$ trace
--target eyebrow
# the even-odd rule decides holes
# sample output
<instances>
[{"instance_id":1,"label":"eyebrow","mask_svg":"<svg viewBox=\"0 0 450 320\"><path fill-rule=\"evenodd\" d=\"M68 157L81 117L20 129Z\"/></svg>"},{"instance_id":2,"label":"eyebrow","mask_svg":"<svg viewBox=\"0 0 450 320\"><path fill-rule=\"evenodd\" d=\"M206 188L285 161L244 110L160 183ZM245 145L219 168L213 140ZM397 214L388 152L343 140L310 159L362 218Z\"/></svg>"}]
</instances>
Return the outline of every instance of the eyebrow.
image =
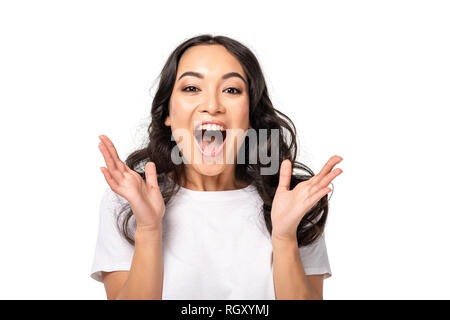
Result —
<instances>
[{"instance_id":1,"label":"eyebrow","mask_svg":"<svg viewBox=\"0 0 450 320\"><path fill-rule=\"evenodd\" d=\"M223 80L233 77L237 77L243 80L246 85L247 83L247 82L242 76L242 75L236 72L231 72L224 74L222 77ZM203 74L196 72L190 71L186 71L188 72L184 72L178 79L179 81L182 77L187 76L192 76L204 79L204 78Z\"/></svg>"}]
</instances>

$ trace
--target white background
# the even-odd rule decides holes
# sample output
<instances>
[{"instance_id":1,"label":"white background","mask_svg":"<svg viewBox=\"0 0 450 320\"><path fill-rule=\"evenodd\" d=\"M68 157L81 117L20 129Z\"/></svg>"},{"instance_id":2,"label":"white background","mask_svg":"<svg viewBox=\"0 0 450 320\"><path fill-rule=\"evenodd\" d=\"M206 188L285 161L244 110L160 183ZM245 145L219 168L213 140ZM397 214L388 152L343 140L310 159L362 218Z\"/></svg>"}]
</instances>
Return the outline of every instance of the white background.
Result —
<instances>
[{"instance_id":1,"label":"white background","mask_svg":"<svg viewBox=\"0 0 450 320\"><path fill-rule=\"evenodd\" d=\"M1 162L0 299L105 299L104 286L89 277L98 228L98 205L106 184L99 167L105 164L98 148L98 135L105 134L113 140L122 159L141 144L149 119L151 103L157 77L170 53L185 39L204 33L230 36L248 46L258 58L262 66L274 106L289 115L296 125L299 135L301 161L317 172L334 153L345 158L339 166L344 171L335 181L326 230L327 247L333 276L324 282L324 299L450 299L449 212L448 199L449 163L450 51L450 7L447 1L314 1L302 2L228 1L224 2L200 1L155 2L145 1L1 1L0 6L0 80Z\"/></svg>"}]
</instances>

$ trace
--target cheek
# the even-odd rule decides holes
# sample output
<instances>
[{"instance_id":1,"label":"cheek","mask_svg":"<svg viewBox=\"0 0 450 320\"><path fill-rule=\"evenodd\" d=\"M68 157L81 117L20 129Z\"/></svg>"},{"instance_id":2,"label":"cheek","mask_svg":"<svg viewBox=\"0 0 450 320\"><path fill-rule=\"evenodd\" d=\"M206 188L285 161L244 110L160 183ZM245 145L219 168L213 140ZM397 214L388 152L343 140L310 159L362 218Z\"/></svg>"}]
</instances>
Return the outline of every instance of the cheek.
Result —
<instances>
[{"instance_id":1,"label":"cheek","mask_svg":"<svg viewBox=\"0 0 450 320\"><path fill-rule=\"evenodd\" d=\"M189 118L189 114L192 113L192 103L187 102L186 99L183 99L174 95L171 97L170 104L170 109L172 124L173 125L177 127L187 127L185 126Z\"/></svg>"},{"instance_id":2,"label":"cheek","mask_svg":"<svg viewBox=\"0 0 450 320\"><path fill-rule=\"evenodd\" d=\"M231 133L233 137L231 140L227 139L227 143L231 144L229 148L234 151L234 156L236 157L238 151L244 141L246 133L247 127L248 129L250 125L249 112L249 103L247 98L240 103L235 104L230 110L232 114L232 127L234 128Z\"/></svg>"},{"instance_id":3,"label":"cheek","mask_svg":"<svg viewBox=\"0 0 450 320\"><path fill-rule=\"evenodd\" d=\"M243 128L247 128L248 127L250 122L249 117L249 104L248 100L247 100L234 106L232 118L236 120L237 127Z\"/></svg>"},{"instance_id":4,"label":"cheek","mask_svg":"<svg viewBox=\"0 0 450 320\"><path fill-rule=\"evenodd\" d=\"M174 114L192 109L192 103L190 103L184 99L176 95L173 95L171 98L171 108L173 109L174 113Z\"/></svg>"}]
</instances>

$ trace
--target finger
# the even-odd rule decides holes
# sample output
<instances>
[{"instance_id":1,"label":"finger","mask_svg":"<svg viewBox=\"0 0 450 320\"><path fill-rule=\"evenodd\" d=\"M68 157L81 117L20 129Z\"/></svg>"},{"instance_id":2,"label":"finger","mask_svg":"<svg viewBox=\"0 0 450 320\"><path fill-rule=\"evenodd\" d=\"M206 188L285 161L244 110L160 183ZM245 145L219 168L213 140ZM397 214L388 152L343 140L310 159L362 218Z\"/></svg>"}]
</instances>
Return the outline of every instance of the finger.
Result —
<instances>
[{"instance_id":1,"label":"finger","mask_svg":"<svg viewBox=\"0 0 450 320\"><path fill-rule=\"evenodd\" d=\"M290 190L290 183L291 177L292 165L289 159L285 159L287 160L282 161L280 168L280 173L278 189L285 190Z\"/></svg>"},{"instance_id":2,"label":"finger","mask_svg":"<svg viewBox=\"0 0 450 320\"><path fill-rule=\"evenodd\" d=\"M327 188L329 187L325 188L324 188L313 194L309 199L309 206L310 208L314 206L319 200L330 192L331 192L331 188Z\"/></svg>"},{"instance_id":3,"label":"finger","mask_svg":"<svg viewBox=\"0 0 450 320\"><path fill-rule=\"evenodd\" d=\"M330 172L335 165L343 160L343 158L339 156L335 155L336 156L331 157L323 167L321 171L315 176L318 177L314 180L320 180L326 175Z\"/></svg>"},{"instance_id":4,"label":"finger","mask_svg":"<svg viewBox=\"0 0 450 320\"><path fill-rule=\"evenodd\" d=\"M338 168L336 168L328 174L321 180L318 182L317 187L319 189L321 189L328 186L334 178L341 174L343 171L342 169Z\"/></svg>"},{"instance_id":5,"label":"finger","mask_svg":"<svg viewBox=\"0 0 450 320\"><path fill-rule=\"evenodd\" d=\"M117 190L118 186L117 182L114 179L107 168L103 167L100 167L101 170L108 184L114 192L114 190Z\"/></svg>"},{"instance_id":6,"label":"finger","mask_svg":"<svg viewBox=\"0 0 450 320\"><path fill-rule=\"evenodd\" d=\"M102 154L108 169L113 170L117 170L117 167L114 160L111 155L108 149L103 142L100 142L98 146Z\"/></svg>"},{"instance_id":7,"label":"finger","mask_svg":"<svg viewBox=\"0 0 450 320\"><path fill-rule=\"evenodd\" d=\"M160 187L158 186L157 175L156 166L154 162L149 161L145 166L146 183L151 186L156 188Z\"/></svg>"},{"instance_id":8,"label":"finger","mask_svg":"<svg viewBox=\"0 0 450 320\"><path fill-rule=\"evenodd\" d=\"M110 155L113 160L115 164L117 169L122 172L125 170L123 163L120 159L118 155L117 151L112 142L108 137L104 135L100 135L99 137L100 139L104 144L108 150L110 154Z\"/></svg>"}]
</instances>

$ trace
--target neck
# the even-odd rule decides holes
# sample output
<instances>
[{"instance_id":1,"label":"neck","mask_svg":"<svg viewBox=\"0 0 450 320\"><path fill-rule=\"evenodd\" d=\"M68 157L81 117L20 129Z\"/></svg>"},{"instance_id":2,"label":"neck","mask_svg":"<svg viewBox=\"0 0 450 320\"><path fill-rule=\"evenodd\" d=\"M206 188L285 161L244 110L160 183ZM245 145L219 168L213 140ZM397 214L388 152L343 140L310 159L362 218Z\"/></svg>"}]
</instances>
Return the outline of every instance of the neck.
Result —
<instances>
[{"instance_id":1,"label":"neck","mask_svg":"<svg viewBox=\"0 0 450 320\"><path fill-rule=\"evenodd\" d=\"M185 165L185 174L181 178L181 186L187 189L198 191L220 191L235 190L245 188L249 184L245 181L240 181L235 178L235 166L229 166L222 172L216 175L205 175L200 173L193 168L192 169L192 165ZM172 178L174 174L168 173L169 177Z\"/></svg>"}]
</instances>

